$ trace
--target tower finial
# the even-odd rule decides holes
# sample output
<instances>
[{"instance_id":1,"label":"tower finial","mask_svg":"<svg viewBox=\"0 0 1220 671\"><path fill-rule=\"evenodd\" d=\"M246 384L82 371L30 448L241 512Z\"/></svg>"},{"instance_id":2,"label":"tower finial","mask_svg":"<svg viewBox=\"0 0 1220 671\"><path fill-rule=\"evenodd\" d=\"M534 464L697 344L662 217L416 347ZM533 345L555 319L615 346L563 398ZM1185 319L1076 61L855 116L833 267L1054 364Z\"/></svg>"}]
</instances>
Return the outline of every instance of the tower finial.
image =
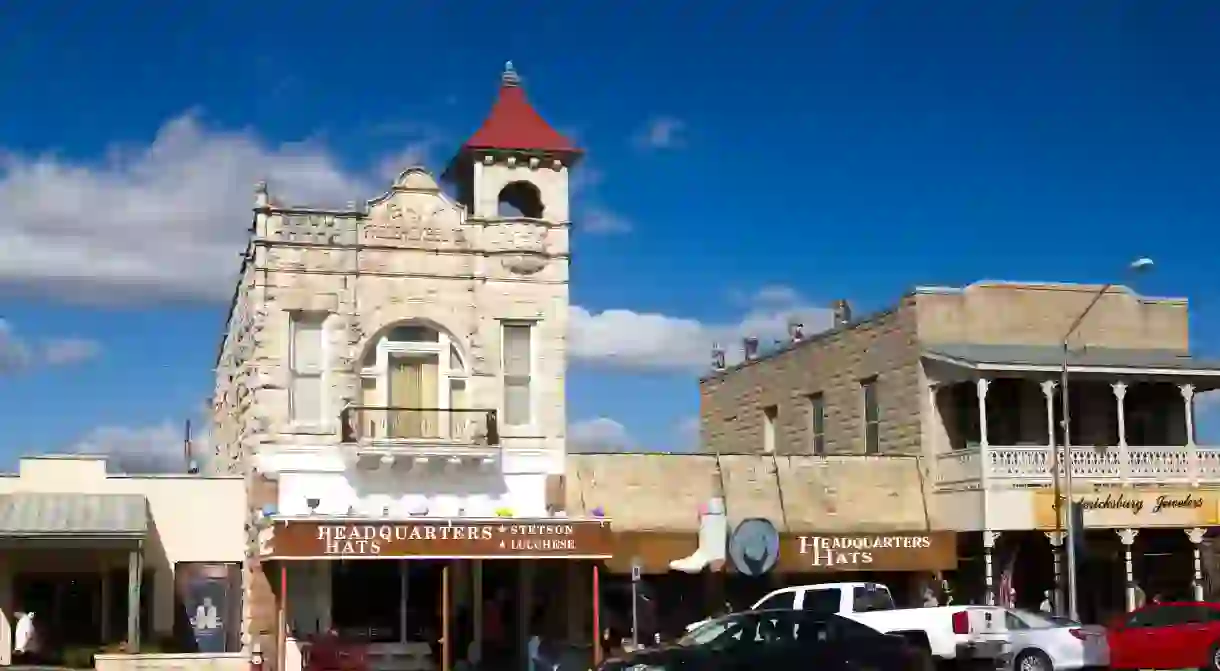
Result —
<instances>
[{"instance_id":1,"label":"tower finial","mask_svg":"<svg viewBox=\"0 0 1220 671\"><path fill-rule=\"evenodd\" d=\"M511 60L505 62L505 69L502 78L502 83L507 86L517 86L520 82L520 78Z\"/></svg>"}]
</instances>

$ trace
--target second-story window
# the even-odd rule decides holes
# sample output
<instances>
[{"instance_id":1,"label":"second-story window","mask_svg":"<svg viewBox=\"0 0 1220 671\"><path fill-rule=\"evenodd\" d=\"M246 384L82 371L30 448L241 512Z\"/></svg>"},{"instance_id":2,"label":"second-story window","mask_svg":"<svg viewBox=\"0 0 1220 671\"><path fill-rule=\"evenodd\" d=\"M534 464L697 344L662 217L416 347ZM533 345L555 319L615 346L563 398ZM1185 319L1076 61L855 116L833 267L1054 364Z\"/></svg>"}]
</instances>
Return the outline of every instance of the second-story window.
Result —
<instances>
[{"instance_id":1,"label":"second-story window","mask_svg":"<svg viewBox=\"0 0 1220 671\"><path fill-rule=\"evenodd\" d=\"M291 380L289 391L289 408L290 418L293 423L312 425L323 424L325 399L323 378L324 368L324 314L297 312L291 316L291 333L289 357Z\"/></svg>"},{"instance_id":2,"label":"second-story window","mask_svg":"<svg viewBox=\"0 0 1220 671\"><path fill-rule=\"evenodd\" d=\"M814 455L824 455L826 451L825 438L825 401L822 393L816 393L808 396L809 406L809 433L810 445Z\"/></svg>"},{"instance_id":3,"label":"second-story window","mask_svg":"<svg viewBox=\"0 0 1220 671\"><path fill-rule=\"evenodd\" d=\"M502 328L502 361L504 424L508 426L527 426L533 423L532 381L533 363L533 324L517 322L505 322Z\"/></svg>"},{"instance_id":4,"label":"second-story window","mask_svg":"<svg viewBox=\"0 0 1220 671\"><path fill-rule=\"evenodd\" d=\"M778 407L773 405L763 408L764 433L763 452L769 454L774 453L776 448L776 426L778 415Z\"/></svg>"},{"instance_id":5,"label":"second-story window","mask_svg":"<svg viewBox=\"0 0 1220 671\"><path fill-rule=\"evenodd\" d=\"M880 452L879 437L879 420L880 416L877 393L877 377L870 377L860 381L863 408L865 447L865 454L876 454Z\"/></svg>"}]
</instances>

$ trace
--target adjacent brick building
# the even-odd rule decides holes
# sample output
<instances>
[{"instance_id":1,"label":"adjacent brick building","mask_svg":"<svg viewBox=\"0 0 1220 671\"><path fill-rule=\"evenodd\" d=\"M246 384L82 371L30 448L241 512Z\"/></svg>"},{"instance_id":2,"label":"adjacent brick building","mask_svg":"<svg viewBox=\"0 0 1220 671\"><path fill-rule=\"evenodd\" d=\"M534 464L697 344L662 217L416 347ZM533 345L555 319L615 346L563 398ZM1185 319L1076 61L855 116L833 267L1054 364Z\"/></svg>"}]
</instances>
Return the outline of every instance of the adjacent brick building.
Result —
<instances>
[{"instance_id":1,"label":"adjacent brick building","mask_svg":"<svg viewBox=\"0 0 1220 671\"><path fill-rule=\"evenodd\" d=\"M1200 549L1201 529L1220 521L1220 451L1195 443L1194 395L1220 387L1220 363L1191 357L1186 299L1141 297L1127 288L1045 283L980 282L963 288L924 287L912 291L889 310L856 320L840 307L835 328L805 337L795 328L792 341L771 352L757 353L757 340L744 343L744 361L712 372L700 381L701 450L715 454L856 455L869 459L918 458L927 516L933 528L958 531L963 555L977 558L959 571L967 593L983 587L991 599L1001 571L1016 571L1024 605L1037 606L1043 592L1058 584L1049 569L1064 538L1055 514L1055 453L1063 454L1066 405L1074 476L1073 500L1120 495L1137 502L1166 496L1200 504L1183 513L1119 514L1095 507L1085 516L1086 527L1119 531L1098 536L1097 547L1105 558L1134 553L1133 571L1092 575L1104 583L1089 591L1094 614L1124 607L1106 595L1123 594L1125 584L1172 574L1194 575L1193 584L1201 590L1202 576L1188 568L1143 562L1135 538L1147 539L1149 557L1186 557ZM859 496L850 509L861 525L888 514L889 498ZM870 478L869 471L839 469L839 478ZM1085 313L1065 352L1064 336ZM1062 378L1070 381L1065 403ZM1165 528L1187 532L1166 536Z\"/></svg>"}]
</instances>

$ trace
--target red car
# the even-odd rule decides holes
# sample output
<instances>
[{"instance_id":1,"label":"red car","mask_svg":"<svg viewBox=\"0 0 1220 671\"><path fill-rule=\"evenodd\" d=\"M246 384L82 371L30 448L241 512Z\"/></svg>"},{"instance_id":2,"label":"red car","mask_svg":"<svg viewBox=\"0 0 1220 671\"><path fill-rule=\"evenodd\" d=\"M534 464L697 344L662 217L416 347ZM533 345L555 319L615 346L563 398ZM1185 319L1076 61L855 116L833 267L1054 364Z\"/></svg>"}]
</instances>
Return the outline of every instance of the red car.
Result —
<instances>
[{"instance_id":1,"label":"red car","mask_svg":"<svg viewBox=\"0 0 1220 671\"><path fill-rule=\"evenodd\" d=\"M1196 668L1220 671L1220 604L1201 602L1172 602L1150 604L1119 617L1107 628L1111 667L1115 669L1169 669Z\"/></svg>"}]
</instances>

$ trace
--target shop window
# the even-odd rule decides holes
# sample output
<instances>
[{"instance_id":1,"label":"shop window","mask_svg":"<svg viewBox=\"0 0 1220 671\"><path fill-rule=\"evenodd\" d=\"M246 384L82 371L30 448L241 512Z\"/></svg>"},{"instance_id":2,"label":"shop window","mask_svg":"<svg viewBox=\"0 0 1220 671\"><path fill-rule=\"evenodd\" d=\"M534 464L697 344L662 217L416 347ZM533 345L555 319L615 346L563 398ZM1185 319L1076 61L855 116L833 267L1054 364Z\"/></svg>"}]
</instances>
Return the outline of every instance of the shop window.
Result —
<instances>
[{"instance_id":1,"label":"shop window","mask_svg":"<svg viewBox=\"0 0 1220 671\"><path fill-rule=\"evenodd\" d=\"M211 653L238 652L241 647L240 639L242 600L240 564L180 562L175 565L175 591L174 636L177 648L188 652Z\"/></svg>"}]
</instances>

